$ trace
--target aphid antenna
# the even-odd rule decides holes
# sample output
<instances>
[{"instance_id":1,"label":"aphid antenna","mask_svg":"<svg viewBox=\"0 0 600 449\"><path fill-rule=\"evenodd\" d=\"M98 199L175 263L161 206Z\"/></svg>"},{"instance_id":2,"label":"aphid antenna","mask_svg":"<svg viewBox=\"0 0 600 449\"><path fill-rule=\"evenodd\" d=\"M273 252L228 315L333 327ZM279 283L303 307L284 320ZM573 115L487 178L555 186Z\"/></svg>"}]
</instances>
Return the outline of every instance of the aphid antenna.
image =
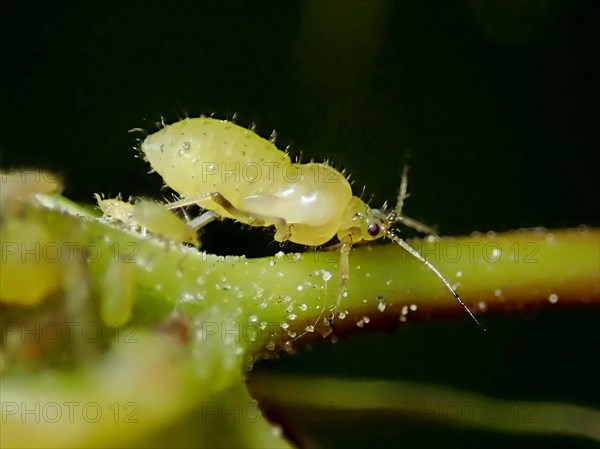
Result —
<instances>
[{"instance_id":1,"label":"aphid antenna","mask_svg":"<svg viewBox=\"0 0 600 449\"><path fill-rule=\"evenodd\" d=\"M477 319L455 290L437 268L421 255L421 253L416 250L390 230L388 230L385 235L391 240L400 246L410 254L421 262L440 279L455 298L463 307L479 327L486 331L486 330Z\"/></svg>"},{"instance_id":2,"label":"aphid antenna","mask_svg":"<svg viewBox=\"0 0 600 449\"><path fill-rule=\"evenodd\" d=\"M403 208L404 202L408 197L407 189L408 187L408 165L404 165L401 175L401 180L400 187L397 199L396 207L394 212L396 218L401 217Z\"/></svg>"}]
</instances>

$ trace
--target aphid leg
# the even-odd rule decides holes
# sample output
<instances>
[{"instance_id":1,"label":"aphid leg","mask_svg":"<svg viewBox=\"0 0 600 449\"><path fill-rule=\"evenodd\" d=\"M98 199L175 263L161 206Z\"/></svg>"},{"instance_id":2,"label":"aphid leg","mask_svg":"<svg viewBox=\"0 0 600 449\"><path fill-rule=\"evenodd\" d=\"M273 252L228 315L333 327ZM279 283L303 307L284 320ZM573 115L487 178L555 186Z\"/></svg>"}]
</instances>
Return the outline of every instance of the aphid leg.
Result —
<instances>
[{"instance_id":1,"label":"aphid leg","mask_svg":"<svg viewBox=\"0 0 600 449\"><path fill-rule=\"evenodd\" d=\"M237 208L226 198L221 193L215 192L210 192L203 194L192 196L170 203L165 204L166 209L171 209L193 205L200 203L205 200L210 199L216 203L229 213L231 217L239 221L255 226L262 226L267 222L273 222L276 227L275 241L284 241L288 240L291 234L291 227L283 218L263 216L258 214L253 214ZM193 227L201 227L219 217L218 213L212 212L215 215L209 215L211 212L207 212L192 222ZM196 222L200 223L196 226Z\"/></svg>"},{"instance_id":2,"label":"aphid leg","mask_svg":"<svg viewBox=\"0 0 600 449\"><path fill-rule=\"evenodd\" d=\"M213 211L208 211L195 218L188 224L195 229L201 228L215 220L221 217L219 214Z\"/></svg>"},{"instance_id":3,"label":"aphid leg","mask_svg":"<svg viewBox=\"0 0 600 449\"><path fill-rule=\"evenodd\" d=\"M184 207L198 204L198 203L211 197L212 193L204 193L206 194L196 195L184 198L177 201L171 202L164 205L167 209L175 209Z\"/></svg>"},{"instance_id":4,"label":"aphid leg","mask_svg":"<svg viewBox=\"0 0 600 449\"><path fill-rule=\"evenodd\" d=\"M279 242L283 242L289 240L291 236L291 225L288 225L286 221L281 218L276 218L277 221L275 225L276 229L276 233L275 234L274 239Z\"/></svg>"},{"instance_id":5,"label":"aphid leg","mask_svg":"<svg viewBox=\"0 0 600 449\"><path fill-rule=\"evenodd\" d=\"M342 239L340 249L339 276L339 280L336 298L336 303L331 311L330 322L332 322L336 313L340 307L342 299L346 291L346 287L349 279L349 254L352 247L352 241L349 235Z\"/></svg>"}]
</instances>

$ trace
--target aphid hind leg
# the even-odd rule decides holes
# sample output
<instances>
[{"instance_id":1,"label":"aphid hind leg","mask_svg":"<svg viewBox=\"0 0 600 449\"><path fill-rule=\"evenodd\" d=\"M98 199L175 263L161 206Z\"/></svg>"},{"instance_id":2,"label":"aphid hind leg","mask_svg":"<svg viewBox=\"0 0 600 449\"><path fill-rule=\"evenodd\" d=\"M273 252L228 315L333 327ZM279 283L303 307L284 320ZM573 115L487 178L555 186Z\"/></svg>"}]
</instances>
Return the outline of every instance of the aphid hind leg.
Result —
<instances>
[{"instance_id":1,"label":"aphid hind leg","mask_svg":"<svg viewBox=\"0 0 600 449\"><path fill-rule=\"evenodd\" d=\"M189 225L195 229L199 229L210 223L215 220L220 218L219 214L213 211L207 211L202 214L189 222Z\"/></svg>"},{"instance_id":2,"label":"aphid hind leg","mask_svg":"<svg viewBox=\"0 0 600 449\"><path fill-rule=\"evenodd\" d=\"M237 220L241 222L247 223L252 226L264 226L264 224L274 222L276 229L275 240L280 241L284 241L288 240L291 234L291 225L288 225L284 218L265 216L258 214L254 214L237 208L220 193L212 193L212 200L218 204Z\"/></svg>"},{"instance_id":3,"label":"aphid hind leg","mask_svg":"<svg viewBox=\"0 0 600 449\"><path fill-rule=\"evenodd\" d=\"M229 213L231 217L243 223L246 223L252 226L262 226L266 223L274 223L276 227L275 241L284 241L288 240L291 234L291 226L282 217L272 217L255 214L237 208L224 196L218 192L210 192L192 196L165 205L168 209L172 209L197 204L205 200L210 199ZM197 228L203 226L220 217L219 214L213 211L209 211L192 221L192 226Z\"/></svg>"}]
</instances>

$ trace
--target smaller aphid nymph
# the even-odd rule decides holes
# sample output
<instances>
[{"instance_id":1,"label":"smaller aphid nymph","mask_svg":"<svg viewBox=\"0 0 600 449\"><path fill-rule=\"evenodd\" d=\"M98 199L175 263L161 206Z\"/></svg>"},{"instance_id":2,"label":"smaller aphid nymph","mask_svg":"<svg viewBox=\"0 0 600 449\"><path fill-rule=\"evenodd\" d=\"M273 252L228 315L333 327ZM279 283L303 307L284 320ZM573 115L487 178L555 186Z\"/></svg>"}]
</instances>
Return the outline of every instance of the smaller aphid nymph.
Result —
<instances>
[{"instance_id":1,"label":"smaller aphid nymph","mask_svg":"<svg viewBox=\"0 0 600 449\"><path fill-rule=\"evenodd\" d=\"M143 229L158 237L171 241L191 244L195 246L199 246L197 231L189 224L170 211L163 205L150 200L138 199L134 204L122 201L120 197L109 199L103 199L99 194L95 195L99 207L103 213L103 219L110 221L119 221L135 229Z\"/></svg>"},{"instance_id":2,"label":"smaller aphid nymph","mask_svg":"<svg viewBox=\"0 0 600 449\"><path fill-rule=\"evenodd\" d=\"M193 226L200 227L217 218L230 218L252 226L275 226L275 240L292 242L309 246L322 246L337 236L340 243L340 277L336 301L331 311L332 318L339 307L349 280L349 252L354 244L386 237L395 242L423 263L439 278L458 301L477 322L473 315L443 275L419 253L393 232L394 226L399 222L428 233L432 232L428 227L403 215L402 208L407 189L406 172L404 172L396 208L392 211L373 209L352 193L351 186L344 175L326 163L292 163L288 154L278 149L273 142L229 121L202 117L181 120L147 136L141 145L141 151L154 170L161 175L165 183L179 194L181 199L166 206L172 209L196 204L208 211L191 222Z\"/></svg>"}]
</instances>

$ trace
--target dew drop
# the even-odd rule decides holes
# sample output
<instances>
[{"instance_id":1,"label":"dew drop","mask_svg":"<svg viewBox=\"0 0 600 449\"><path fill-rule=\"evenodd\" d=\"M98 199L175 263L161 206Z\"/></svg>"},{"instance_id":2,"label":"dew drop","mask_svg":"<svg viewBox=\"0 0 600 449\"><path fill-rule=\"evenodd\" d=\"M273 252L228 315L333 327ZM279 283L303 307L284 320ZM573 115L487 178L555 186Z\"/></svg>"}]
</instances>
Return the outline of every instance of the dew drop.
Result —
<instances>
[{"instance_id":1,"label":"dew drop","mask_svg":"<svg viewBox=\"0 0 600 449\"><path fill-rule=\"evenodd\" d=\"M294 320L297 318L297 315L293 313L290 313L288 316L289 319L293 321Z\"/></svg>"},{"instance_id":2,"label":"dew drop","mask_svg":"<svg viewBox=\"0 0 600 449\"><path fill-rule=\"evenodd\" d=\"M308 325L305 327L305 331L310 333L314 332L315 328L314 330L314 325Z\"/></svg>"},{"instance_id":3,"label":"dew drop","mask_svg":"<svg viewBox=\"0 0 600 449\"><path fill-rule=\"evenodd\" d=\"M339 319L343 319L342 320L346 318L347 314L347 312L345 311L340 311L338 315Z\"/></svg>"},{"instance_id":4,"label":"dew drop","mask_svg":"<svg viewBox=\"0 0 600 449\"><path fill-rule=\"evenodd\" d=\"M267 350L270 350L271 351L275 349L275 343L272 341L270 341L266 346Z\"/></svg>"},{"instance_id":5,"label":"dew drop","mask_svg":"<svg viewBox=\"0 0 600 449\"><path fill-rule=\"evenodd\" d=\"M487 304L485 302L481 301L477 304L478 309L481 311L486 311L487 309Z\"/></svg>"},{"instance_id":6,"label":"dew drop","mask_svg":"<svg viewBox=\"0 0 600 449\"><path fill-rule=\"evenodd\" d=\"M559 298L557 294L553 294L549 295L548 299L550 303L555 304L558 302Z\"/></svg>"},{"instance_id":7,"label":"dew drop","mask_svg":"<svg viewBox=\"0 0 600 449\"><path fill-rule=\"evenodd\" d=\"M289 328L289 324L287 322L283 322L282 324L281 322L281 327L285 330Z\"/></svg>"},{"instance_id":8,"label":"dew drop","mask_svg":"<svg viewBox=\"0 0 600 449\"><path fill-rule=\"evenodd\" d=\"M386 308L386 306L385 302L379 302L377 307L380 312L384 312Z\"/></svg>"},{"instance_id":9,"label":"dew drop","mask_svg":"<svg viewBox=\"0 0 600 449\"><path fill-rule=\"evenodd\" d=\"M332 275L329 271L325 271L322 276L322 277L325 282L329 281L332 277Z\"/></svg>"},{"instance_id":10,"label":"dew drop","mask_svg":"<svg viewBox=\"0 0 600 449\"><path fill-rule=\"evenodd\" d=\"M412 312L413 310L413 312L417 310L417 305L415 304L411 304L410 307L409 307Z\"/></svg>"},{"instance_id":11,"label":"dew drop","mask_svg":"<svg viewBox=\"0 0 600 449\"><path fill-rule=\"evenodd\" d=\"M304 304L299 305L298 308L302 311L306 311L307 309L307 305L303 303Z\"/></svg>"},{"instance_id":12,"label":"dew drop","mask_svg":"<svg viewBox=\"0 0 600 449\"><path fill-rule=\"evenodd\" d=\"M250 315L249 320L251 323L255 323L258 322L258 316L254 314L252 315Z\"/></svg>"},{"instance_id":13,"label":"dew drop","mask_svg":"<svg viewBox=\"0 0 600 449\"><path fill-rule=\"evenodd\" d=\"M459 272L456 272L456 277L460 278L460 276L461 278L463 273L461 271L457 271Z\"/></svg>"}]
</instances>

